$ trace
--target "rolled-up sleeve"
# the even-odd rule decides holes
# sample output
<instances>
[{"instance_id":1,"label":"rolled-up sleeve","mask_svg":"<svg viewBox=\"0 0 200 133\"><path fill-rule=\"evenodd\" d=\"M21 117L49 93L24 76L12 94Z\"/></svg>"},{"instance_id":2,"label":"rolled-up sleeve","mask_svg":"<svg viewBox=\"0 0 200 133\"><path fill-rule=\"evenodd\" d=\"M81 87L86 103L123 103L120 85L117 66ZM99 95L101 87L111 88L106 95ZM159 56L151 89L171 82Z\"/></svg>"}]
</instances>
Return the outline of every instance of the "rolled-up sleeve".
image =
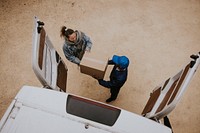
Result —
<instances>
[{"instance_id":1,"label":"rolled-up sleeve","mask_svg":"<svg viewBox=\"0 0 200 133\"><path fill-rule=\"evenodd\" d=\"M86 35L84 34L86 33L82 33L85 35L83 37L86 43L86 50L89 51L91 50L92 45L92 41L89 39L91 38Z\"/></svg>"}]
</instances>

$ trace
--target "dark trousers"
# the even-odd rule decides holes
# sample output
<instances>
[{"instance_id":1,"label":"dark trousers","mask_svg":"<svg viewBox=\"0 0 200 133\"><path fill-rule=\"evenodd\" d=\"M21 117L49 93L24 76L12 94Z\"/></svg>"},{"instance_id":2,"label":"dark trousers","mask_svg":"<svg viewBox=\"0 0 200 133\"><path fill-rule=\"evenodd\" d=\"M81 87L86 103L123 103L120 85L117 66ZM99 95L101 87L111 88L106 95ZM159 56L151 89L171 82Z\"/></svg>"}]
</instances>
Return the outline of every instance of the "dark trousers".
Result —
<instances>
[{"instance_id":1,"label":"dark trousers","mask_svg":"<svg viewBox=\"0 0 200 133\"><path fill-rule=\"evenodd\" d=\"M114 87L110 88L111 97L109 97L113 100L115 100L117 97L120 90L120 88L112 88Z\"/></svg>"}]
</instances>

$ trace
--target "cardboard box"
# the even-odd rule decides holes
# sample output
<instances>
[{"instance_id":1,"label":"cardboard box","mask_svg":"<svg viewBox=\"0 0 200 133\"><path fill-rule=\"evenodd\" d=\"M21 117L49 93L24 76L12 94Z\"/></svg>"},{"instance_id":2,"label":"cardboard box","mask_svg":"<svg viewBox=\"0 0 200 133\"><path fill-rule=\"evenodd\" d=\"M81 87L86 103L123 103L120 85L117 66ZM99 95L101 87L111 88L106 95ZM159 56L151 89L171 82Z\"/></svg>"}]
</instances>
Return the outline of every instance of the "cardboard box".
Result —
<instances>
[{"instance_id":1,"label":"cardboard box","mask_svg":"<svg viewBox=\"0 0 200 133\"><path fill-rule=\"evenodd\" d=\"M100 60L96 59L92 57L91 57L90 53L85 53L81 61L80 66L80 72L85 74L89 75L98 79L103 79L107 68L108 63L108 59Z\"/></svg>"}]
</instances>

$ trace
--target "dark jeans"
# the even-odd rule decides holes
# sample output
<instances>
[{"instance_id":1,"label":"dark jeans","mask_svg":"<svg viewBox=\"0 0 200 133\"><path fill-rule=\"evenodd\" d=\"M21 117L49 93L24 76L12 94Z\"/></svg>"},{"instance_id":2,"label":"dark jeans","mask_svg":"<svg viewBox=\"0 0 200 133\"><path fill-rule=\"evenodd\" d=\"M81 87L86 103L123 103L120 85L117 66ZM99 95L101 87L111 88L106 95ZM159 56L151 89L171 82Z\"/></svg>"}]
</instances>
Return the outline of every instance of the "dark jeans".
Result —
<instances>
[{"instance_id":1,"label":"dark jeans","mask_svg":"<svg viewBox=\"0 0 200 133\"><path fill-rule=\"evenodd\" d=\"M115 100L117 97L120 90L120 88L110 88L111 98L111 99Z\"/></svg>"}]
</instances>

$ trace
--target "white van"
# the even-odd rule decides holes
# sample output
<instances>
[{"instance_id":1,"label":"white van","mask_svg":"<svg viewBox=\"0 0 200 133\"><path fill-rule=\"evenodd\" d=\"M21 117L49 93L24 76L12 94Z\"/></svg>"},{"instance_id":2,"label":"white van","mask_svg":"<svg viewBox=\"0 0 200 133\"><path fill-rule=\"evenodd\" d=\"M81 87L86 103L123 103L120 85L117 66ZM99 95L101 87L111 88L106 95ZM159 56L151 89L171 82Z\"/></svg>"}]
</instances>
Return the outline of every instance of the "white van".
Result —
<instances>
[{"instance_id":1,"label":"white van","mask_svg":"<svg viewBox=\"0 0 200 133\"><path fill-rule=\"evenodd\" d=\"M0 132L3 133L61 133L112 133L162 133L171 133L171 129L163 125L149 119L133 113L102 103L74 95L47 89L27 86L24 86L20 91L12 102L1 121L0 126Z\"/></svg>"},{"instance_id":2,"label":"white van","mask_svg":"<svg viewBox=\"0 0 200 133\"><path fill-rule=\"evenodd\" d=\"M33 69L41 83L43 84L44 88L25 86L21 89L12 102L0 122L0 133L56 133L54 132L63 133L69 132L72 133L144 133L172 133L171 125L167 117L167 116L175 107L179 101L187 87L192 77L196 71L200 63L200 52L196 55L191 55L191 61L182 69L178 73L171 77L154 89L141 115L135 114L119 108L110 105L86 98L67 93L66 94L67 74L67 68L66 66L54 48L45 31L44 27L44 23L35 18L35 23L33 41ZM164 123L160 122L164 117Z\"/></svg>"}]
</instances>

